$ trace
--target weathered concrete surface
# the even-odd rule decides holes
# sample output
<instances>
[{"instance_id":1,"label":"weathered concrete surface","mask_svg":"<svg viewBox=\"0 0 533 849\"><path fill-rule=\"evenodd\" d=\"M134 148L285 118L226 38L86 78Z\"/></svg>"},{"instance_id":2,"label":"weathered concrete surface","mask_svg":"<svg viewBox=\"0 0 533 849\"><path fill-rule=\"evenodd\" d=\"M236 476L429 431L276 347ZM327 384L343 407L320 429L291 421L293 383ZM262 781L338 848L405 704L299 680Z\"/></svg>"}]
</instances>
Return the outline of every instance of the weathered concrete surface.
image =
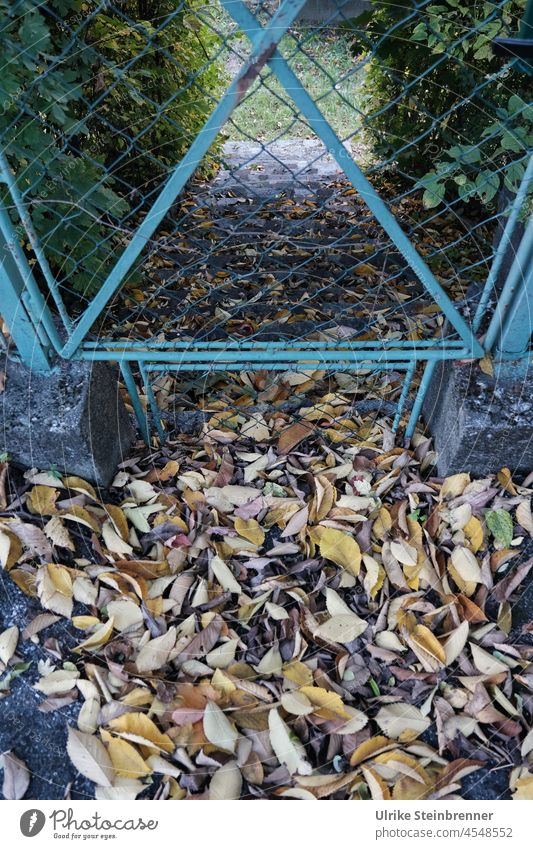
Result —
<instances>
[{"instance_id":1,"label":"weathered concrete surface","mask_svg":"<svg viewBox=\"0 0 533 849\"><path fill-rule=\"evenodd\" d=\"M509 377L489 376L482 372L477 362L461 363L444 362L438 365L423 408L424 416L433 436L438 457L437 465L438 473L443 476L465 471L478 475L493 473L506 466L513 472L523 474L533 470L533 368L527 375L510 373Z\"/></svg>"},{"instance_id":2,"label":"weathered concrete surface","mask_svg":"<svg viewBox=\"0 0 533 849\"><path fill-rule=\"evenodd\" d=\"M0 453L8 453L14 463L26 467L49 468L56 465L58 470L74 474L104 486L110 482L118 464L124 459L133 439L133 427L119 393L116 370L104 363L61 362L55 375L43 376L32 373L25 367L3 357L0 361L0 370L6 373L5 391L0 394Z\"/></svg>"},{"instance_id":3,"label":"weathered concrete surface","mask_svg":"<svg viewBox=\"0 0 533 849\"><path fill-rule=\"evenodd\" d=\"M32 686L39 679L38 662L46 660L58 665L57 656L46 649L49 640L53 649L55 639L59 641L65 660L75 661L77 657L68 651L79 642L80 632L75 630L66 620L61 620L40 633L36 642L20 639L17 648L17 660L30 665L20 676L13 680L0 702L0 752L11 751L25 762L30 772L31 780L24 799L64 799L68 792L73 799L94 799L93 785L78 772L66 754L66 743L69 724L75 727L82 700L75 700L54 710L44 710L47 706L47 698ZM8 577L0 583L0 630L16 625L22 633L26 625L42 610L37 600L27 597Z\"/></svg>"},{"instance_id":4,"label":"weathered concrete surface","mask_svg":"<svg viewBox=\"0 0 533 849\"><path fill-rule=\"evenodd\" d=\"M224 165L210 185L210 193L214 195L228 191L248 197L267 198L283 193L296 198L311 197L318 189L330 194L334 191L335 182L345 177L342 169L318 138L305 139L290 138L271 142L231 141L224 143L222 158ZM345 144L347 158L350 153L359 161L364 158L365 150L363 143L351 141Z\"/></svg>"}]
</instances>

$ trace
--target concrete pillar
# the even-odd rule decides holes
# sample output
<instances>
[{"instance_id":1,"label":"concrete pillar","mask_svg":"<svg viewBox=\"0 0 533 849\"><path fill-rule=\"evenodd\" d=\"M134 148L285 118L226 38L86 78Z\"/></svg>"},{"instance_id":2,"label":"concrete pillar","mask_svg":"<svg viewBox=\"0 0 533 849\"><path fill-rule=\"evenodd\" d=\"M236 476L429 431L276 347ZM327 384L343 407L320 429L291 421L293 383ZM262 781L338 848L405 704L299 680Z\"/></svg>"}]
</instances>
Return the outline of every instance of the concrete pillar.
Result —
<instances>
[{"instance_id":1,"label":"concrete pillar","mask_svg":"<svg viewBox=\"0 0 533 849\"><path fill-rule=\"evenodd\" d=\"M104 487L111 482L118 464L126 457L134 436L134 428L119 393L117 370L104 363L60 361L55 372L49 375L41 375L2 355L0 359L0 372L5 372L5 389L0 394L0 454L7 453L14 463L26 468L35 467L45 470L56 467L59 471L77 475Z\"/></svg>"},{"instance_id":2,"label":"concrete pillar","mask_svg":"<svg viewBox=\"0 0 533 849\"><path fill-rule=\"evenodd\" d=\"M437 365L423 407L423 415L433 437L438 458L437 467L438 473L443 476L465 471L480 476L494 473L507 466L513 473L523 474L533 470L533 368L518 362L510 362L496 368L493 376L485 374L477 361L462 363L447 361Z\"/></svg>"}]
</instances>

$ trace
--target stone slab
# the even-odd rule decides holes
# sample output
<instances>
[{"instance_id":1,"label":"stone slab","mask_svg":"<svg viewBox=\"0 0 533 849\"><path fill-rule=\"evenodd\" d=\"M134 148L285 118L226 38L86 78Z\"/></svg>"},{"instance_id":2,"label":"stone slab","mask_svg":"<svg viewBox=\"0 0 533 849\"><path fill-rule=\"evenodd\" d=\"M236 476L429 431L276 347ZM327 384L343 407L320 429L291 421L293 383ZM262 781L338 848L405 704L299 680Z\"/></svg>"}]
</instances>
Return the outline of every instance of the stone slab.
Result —
<instances>
[{"instance_id":1,"label":"stone slab","mask_svg":"<svg viewBox=\"0 0 533 849\"><path fill-rule=\"evenodd\" d=\"M6 373L5 388L0 395L0 453L8 453L15 464L43 469L55 467L60 471L74 474L104 487L109 484L119 463L124 459L133 439L134 429L119 393L117 371L106 363L60 362L56 373L45 376L32 373L22 365L4 357L0 361L0 371Z\"/></svg>"},{"instance_id":2,"label":"stone slab","mask_svg":"<svg viewBox=\"0 0 533 849\"><path fill-rule=\"evenodd\" d=\"M423 413L433 438L438 457L437 464L438 473L443 476L465 471L480 476L493 473L506 466L514 473L525 474L533 469L533 368L526 374L508 364L505 376L496 374L492 377L483 373L478 363L442 362L437 367L423 407Z\"/></svg>"}]
</instances>

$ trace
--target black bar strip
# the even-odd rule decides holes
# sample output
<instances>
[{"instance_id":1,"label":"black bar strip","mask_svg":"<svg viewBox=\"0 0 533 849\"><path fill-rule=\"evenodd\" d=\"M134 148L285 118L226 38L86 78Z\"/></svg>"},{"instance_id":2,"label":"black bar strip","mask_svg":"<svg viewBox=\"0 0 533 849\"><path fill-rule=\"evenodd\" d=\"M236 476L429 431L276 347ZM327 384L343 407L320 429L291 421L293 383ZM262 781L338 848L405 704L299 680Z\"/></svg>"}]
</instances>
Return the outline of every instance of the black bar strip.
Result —
<instances>
[{"instance_id":1,"label":"black bar strip","mask_svg":"<svg viewBox=\"0 0 533 849\"><path fill-rule=\"evenodd\" d=\"M515 38L495 38L492 43L493 48L496 55L508 56L524 60L533 60L533 39Z\"/></svg>"}]
</instances>

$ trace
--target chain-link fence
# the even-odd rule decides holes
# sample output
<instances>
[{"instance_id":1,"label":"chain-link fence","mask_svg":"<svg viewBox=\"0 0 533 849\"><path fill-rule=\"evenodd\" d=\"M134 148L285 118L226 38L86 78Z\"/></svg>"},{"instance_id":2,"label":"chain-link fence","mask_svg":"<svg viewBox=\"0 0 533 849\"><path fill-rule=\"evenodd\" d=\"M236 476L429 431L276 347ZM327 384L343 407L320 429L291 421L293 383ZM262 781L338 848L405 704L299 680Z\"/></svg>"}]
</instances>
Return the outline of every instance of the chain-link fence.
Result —
<instances>
[{"instance_id":1,"label":"chain-link fence","mask_svg":"<svg viewBox=\"0 0 533 849\"><path fill-rule=\"evenodd\" d=\"M162 437L173 428L208 427L246 431L247 421L269 428L296 418L331 438L362 438L381 416L412 434L435 361L483 356L479 338L488 331L499 291L506 280L527 217L533 128L530 69L524 59L495 56L494 41L518 33L527 8L525 2L342 2L329 3L144 0L101 2L0 2L5 72L0 82L3 192L2 236L11 271L4 262L2 287L16 293L46 355L119 361L138 420L148 437L147 410ZM6 295L1 309L20 349L19 313Z\"/></svg>"}]
</instances>

